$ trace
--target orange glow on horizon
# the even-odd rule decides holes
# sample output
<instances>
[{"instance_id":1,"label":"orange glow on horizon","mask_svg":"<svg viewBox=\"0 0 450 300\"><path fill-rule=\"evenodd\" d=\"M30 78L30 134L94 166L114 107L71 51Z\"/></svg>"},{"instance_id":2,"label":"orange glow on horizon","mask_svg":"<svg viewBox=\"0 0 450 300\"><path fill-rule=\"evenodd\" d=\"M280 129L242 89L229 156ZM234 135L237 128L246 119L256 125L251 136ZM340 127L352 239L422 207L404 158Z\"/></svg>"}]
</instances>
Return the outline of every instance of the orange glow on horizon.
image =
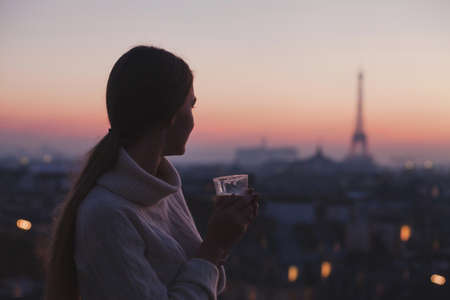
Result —
<instances>
[{"instance_id":1,"label":"orange glow on horizon","mask_svg":"<svg viewBox=\"0 0 450 300\"><path fill-rule=\"evenodd\" d=\"M311 111L305 103L305 110L298 103L293 110L288 107L289 102L282 107L253 107L249 105L241 109L231 106L224 109L223 103L217 106L206 104L203 108L200 101L198 110L194 110L194 116L196 125L192 135L201 140L206 142L211 139L225 140L230 139L237 140L240 136L244 140L249 138L258 139L263 136L277 143L287 143L296 144L308 141L323 140L327 143L336 144L348 144L354 129L354 119L352 108L348 111L329 110L322 113ZM104 100L99 95L90 105L81 103L77 106L73 103L70 108L64 105L54 106L47 102L41 105L35 104L25 109L23 105L10 101L2 103L0 118L1 132L27 132L39 134L59 136L74 136L78 137L102 135L109 126ZM422 116L420 122L416 121L414 115L402 114L402 122L387 118L375 118L366 112L371 117L366 120L366 131L369 141L369 147L378 144L416 143L420 145L425 144L446 145L446 141L450 135L450 119L439 123L434 122L434 116ZM76 97L72 96L70 102L76 103ZM292 99L285 101L296 101Z\"/></svg>"},{"instance_id":2,"label":"orange glow on horizon","mask_svg":"<svg viewBox=\"0 0 450 300\"><path fill-rule=\"evenodd\" d=\"M331 94L323 94L313 101L302 95L293 96L289 95L280 99L275 95L260 95L256 93L248 98L241 96L233 98L233 94L239 94L239 87L228 96L214 97L201 91L201 81L196 89L199 99L198 107L193 111L196 125L192 134L195 140L203 143L232 140L247 144L251 141L258 141L263 135L276 144L287 144L316 143L320 140L327 144L347 145L354 130L355 98L350 92L354 90L354 80L349 80L349 86L344 88L349 92L349 97L332 103L327 100L336 97ZM25 133L55 137L62 136L85 137L102 136L109 126L103 93L106 77L97 81L98 86L91 86L84 93L71 90L34 93L32 86L26 90L10 90L1 95L8 100L1 103L0 116L0 131L5 132L15 132L19 135ZM450 135L450 119L429 112L425 114L418 111L384 114L379 111L368 110L379 101L369 94L367 98L367 108L364 113L366 134L368 135L369 148L382 144L427 144L448 146L446 141ZM229 97L238 102L239 106L229 101ZM323 108L313 102L323 102ZM346 106L340 106L345 100ZM64 98L64 94L71 95ZM441 121L435 122L438 117Z\"/></svg>"},{"instance_id":3,"label":"orange glow on horizon","mask_svg":"<svg viewBox=\"0 0 450 300\"><path fill-rule=\"evenodd\" d=\"M300 124L293 126L281 124L272 124L263 122L252 124L242 124L207 123L199 120L191 136L203 142L207 142L211 140L219 141L234 140L242 140L245 145L247 140L259 141L262 136L275 143L296 144L307 142L315 143L320 140L328 144L337 144L348 145L353 129L348 126L324 128L313 128L312 124L308 126ZM108 129L109 125L106 115L93 115L79 116L62 114L58 116L48 117L41 116L30 118L23 116L1 115L0 131L21 134L26 133L59 137L57 136L89 137L101 135ZM368 133L370 148L378 144L414 144L421 145L426 144L448 146L446 133L441 131L428 134L423 129L420 135L414 132L392 130L389 132L382 129L378 130L372 128Z\"/></svg>"}]
</instances>

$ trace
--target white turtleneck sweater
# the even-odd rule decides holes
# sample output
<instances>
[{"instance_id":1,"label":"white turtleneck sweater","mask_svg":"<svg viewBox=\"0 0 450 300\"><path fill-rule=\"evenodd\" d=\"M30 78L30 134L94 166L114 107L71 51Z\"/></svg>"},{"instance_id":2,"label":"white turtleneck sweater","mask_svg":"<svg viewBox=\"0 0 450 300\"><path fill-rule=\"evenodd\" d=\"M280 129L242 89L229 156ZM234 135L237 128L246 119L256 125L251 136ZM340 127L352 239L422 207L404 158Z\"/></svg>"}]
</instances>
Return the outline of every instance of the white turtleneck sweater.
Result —
<instances>
[{"instance_id":1,"label":"white turtleneck sweater","mask_svg":"<svg viewBox=\"0 0 450 300\"><path fill-rule=\"evenodd\" d=\"M76 225L75 256L79 288L82 300L98 300L201 299L215 299L225 288L225 273L223 267L218 268L209 261L193 257L202 241L186 203L181 188L181 179L175 168L166 158L162 159L159 169L163 180L150 174L141 168L128 154L125 149L121 147L118 161L114 168L102 175L79 207Z\"/></svg>"}]
</instances>

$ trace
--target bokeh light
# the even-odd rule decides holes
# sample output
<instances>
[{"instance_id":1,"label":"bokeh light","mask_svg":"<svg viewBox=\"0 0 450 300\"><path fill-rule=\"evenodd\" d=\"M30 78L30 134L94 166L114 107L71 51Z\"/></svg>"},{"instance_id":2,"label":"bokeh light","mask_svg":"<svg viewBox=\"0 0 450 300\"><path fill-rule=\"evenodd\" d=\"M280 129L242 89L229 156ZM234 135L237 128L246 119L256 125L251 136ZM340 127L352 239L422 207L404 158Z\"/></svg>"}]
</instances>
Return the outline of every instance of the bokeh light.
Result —
<instances>
[{"instance_id":1,"label":"bokeh light","mask_svg":"<svg viewBox=\"0 0 450 300\"><path fill-rule=\"evenodd\" d=\"M298 267L296 266L290 266L288 270L288 278L289 282L293 282L297 280L299 272Z\"/></svg>"},{"instance_id":2,"label":"bokeh light","mask_svg":"<svg viewBox=\"0 0 450 300\"><path fill-rule=\"evenodd\" d=\"M430 279L432 283L433 283L437 285L441 285L441 286L445 284L446 282L446 278L443 276L437 274L433 274Z\"/></svg>"},{"instance_id":3,"label":"bokeh light","mask_svg":"<svg viewBox=\"0 0 450 300\"><path fill-rule=\"evenodd\" d=\"M401 241L405 242L409 240L411 236L411 230L410 226L406 225L402 225L400 231L400 237Z\"/></svg>"},{"instance_id":4,"label":"bokeh light","mask_svg":"<svg viewBox=\"0 0 450 300\"><path fill-rule=\"evenodd\" d=\"M30 230L32 226L31 222L27 220L23 219L18 219L16 223L16 224L18 228L23 230L26 231Z\"/></svg>"},{"instance_id":5,"label":"bokeh light","mask_svg":"<svg viewBox=\"0 0 450 300\"><path fill-rule=\"evenodd\" d=\"M321 274L322 278L328 278L330 275L332 270L332 266L330 262L326 261L323 261L321 267Z\"/></svg>"}]
</instances>

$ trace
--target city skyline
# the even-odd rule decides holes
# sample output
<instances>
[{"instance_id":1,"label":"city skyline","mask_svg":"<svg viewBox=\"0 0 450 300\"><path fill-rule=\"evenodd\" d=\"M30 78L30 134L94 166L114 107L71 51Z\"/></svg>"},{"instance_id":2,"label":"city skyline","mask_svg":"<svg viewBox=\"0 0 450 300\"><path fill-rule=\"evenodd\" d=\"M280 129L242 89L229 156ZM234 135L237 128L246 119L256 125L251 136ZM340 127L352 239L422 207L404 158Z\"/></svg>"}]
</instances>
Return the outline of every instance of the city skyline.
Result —
<instances>
[{"instance_id":1,"label":"city skyline","mask_svg":"<svg viewBox=\"0 0 450 300\"><path fill-rule=\"evenodd\" d=\"M187 60L195 74L194 86L199 102L194 112L196 124L183 161L196 161L202 158L208 161L232 159L236 147L256 145L265 136L272 146L294 145L299 148L301 158L312 154L318 144L322 145L326 154L336 159L342 159L347 153L354 127L355 75L359 67L363 67L366 75L364 111L371 152L378 162L390 164L395 157L448 163L450 148L450 92L447 81L450 76L450 40L450 4L446 1L420 1L371 3L358 1L330 2L289 1L281 5L259 2L217 4L180 2L179 10L163 2L147 3L139 2L129 7L83 2L69 5L57 2L23 3L5 0L1 5L0 31L4 46L0 51L0 150L7 153L19 147L35 149L45 146L73 156L86 151L107 132L108 125L104 99L106 80L113 63L124 51L137 44L152 44L166 48Z\"/></svg>"}]
</instances>

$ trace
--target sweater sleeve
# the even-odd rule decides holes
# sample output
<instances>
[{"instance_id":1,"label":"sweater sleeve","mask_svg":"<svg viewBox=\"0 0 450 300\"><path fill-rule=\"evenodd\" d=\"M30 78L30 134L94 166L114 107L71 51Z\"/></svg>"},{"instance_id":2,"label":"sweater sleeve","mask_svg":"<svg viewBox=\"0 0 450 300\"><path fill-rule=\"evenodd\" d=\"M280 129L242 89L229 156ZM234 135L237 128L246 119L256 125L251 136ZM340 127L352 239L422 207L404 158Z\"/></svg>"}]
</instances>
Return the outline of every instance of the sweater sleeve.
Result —
<instances>
[{"instance_id":1,"label":"sweater sleeve","mask_svg":"<svg viewBox=\"0 0 450 300\"><path fill-rule=\"evenodd\" d=\"M196 258L188 260L180 269L175 279L167 286L163 284L145 256L145 245L140 235L128 217L121 211L115 210L99 218L88 218L81 227L77 241L84 267L84 275L79 276L79 280L87 280L89 285L97 288L89 290L89 298L94 299L122 300L129 299L143 300L158 299L186 300L195 299L216 299L219 271L215 265L205 260Z\"/></svg>"},{"instance_id":2,"label":"sweater sleeve","mask_svg":"<svg viewBox=\"0 0 450 300\"><path fill-rule=\"evenodd\" d=\"M179 195L179 202L182 208L182 209L187 216L189 220L193 226L199 237L202 242L202 239L200 235L201 234L199 234L190 210L187 205L186 201L182 192L181 192L177 195ZM219 276L217 290L217 295L218 295L224 292L226 287L226 274L224 266L223 265L219 267Z\"/></svg>"},{"instance_id":3,"label":"sweater sleeve","mask_svg":"<svg viewBox=\"0 0 450 300\"><path fill-rule=\"evenodd\" d=\"M225 269L223 265L222 264L219 268L219 277L217 289L217 295L218 295L224 292L226 287L226 274Z\"/></svg>"}]
</instances>

